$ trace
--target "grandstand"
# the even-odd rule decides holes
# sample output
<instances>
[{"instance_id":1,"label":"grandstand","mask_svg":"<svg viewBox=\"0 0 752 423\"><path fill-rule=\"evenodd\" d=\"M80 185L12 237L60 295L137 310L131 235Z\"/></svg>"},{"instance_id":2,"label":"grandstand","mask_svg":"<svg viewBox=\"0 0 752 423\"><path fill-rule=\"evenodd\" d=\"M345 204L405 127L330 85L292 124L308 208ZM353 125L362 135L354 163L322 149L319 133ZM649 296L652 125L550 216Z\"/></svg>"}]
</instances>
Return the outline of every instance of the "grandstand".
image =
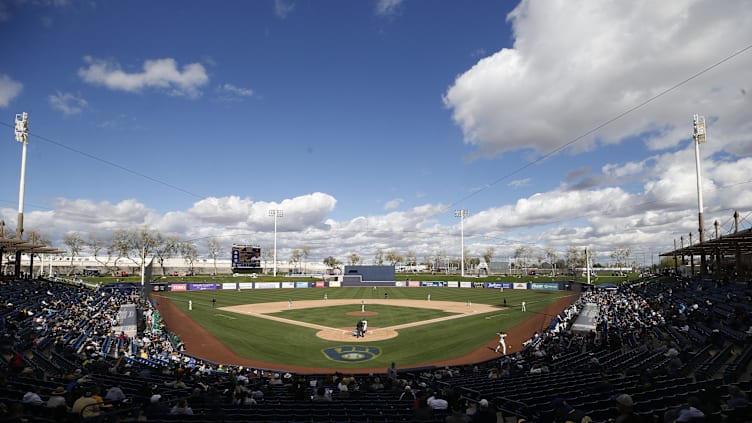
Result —
<instances>
[{"instance_id":1,"label":"grandstand","mask_svg":"<svg viewBox=\"0 0 752 423\"><path fill-rule=\"evenodd\" d=\"M616 418L615 399L619 394L628 394L634 403L633 411L644 422L663 421L664 415L698 397L707 422L748 421L752 413L750 407L725 408L733 386L750 395L752 292L748 283L675 278L652 278L611 290L587 292L551 320L548 327L531 335L523 350L494 360L453 367L432 366L415 369L386 369L380 374L295 374L283 368L245 368L207 361L181 353L181 340L169 331L150 301L126 290L93 290L41 280L5 281L0 287L4 306L1 317L5 382L0 390L0 402L6 406L0 421L80 421L80 414L68 409L87 392L100 389L104 398L111 387L119 386L128 401L116 400L96 412L109 421L366 422L443 422L456 406L458 414L474 414L485 398L499 420L554 421L554 399L563 398L572 406L587 413L595 422ZM131 304L144 310L136 337L117 333L118 310L129 309ZM45 402L55 390L63 390L68 407L49 409L28 399L36 392ZM572 331L585 309L592 316L597 306L594 331ZM193 410L191 416L170 414L183 400ZM442 404L444 399L450 407L425 410L426 404ZM403 396L409 385L410 401Z\"/></svg>"}]
</instances>

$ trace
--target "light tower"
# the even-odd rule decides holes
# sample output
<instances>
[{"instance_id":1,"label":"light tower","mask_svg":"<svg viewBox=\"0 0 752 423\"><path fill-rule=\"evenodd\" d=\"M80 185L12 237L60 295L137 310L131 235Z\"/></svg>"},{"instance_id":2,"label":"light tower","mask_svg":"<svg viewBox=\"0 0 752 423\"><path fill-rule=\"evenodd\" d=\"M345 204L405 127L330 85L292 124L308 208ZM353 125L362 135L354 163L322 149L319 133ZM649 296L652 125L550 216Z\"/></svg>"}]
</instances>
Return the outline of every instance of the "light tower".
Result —
<instances>
[{"instance_id":1,"label":"light tower","mask_svg":"<svg viewBox=\"0 0 752 423\"><path fill-rule=\"evenodd\" d=\"M284 214L282 209L273 209L268 211L268 215L274 217L274 254L273 261L274 259L273 270L273 274L276 278L277 274L277 218L282 218Z\"/></svg>"},{"instance_id":2,"label":"light tower","mask_svg":"<svg viewBox=\"0 0 752 423\"><path fill-rule=\"evenodd\" d=\"M469 215L469 211L466 209L455 210L454 215L455 217L459 217L461 222L461 276L464 277L465 275L465 270L464 247L464 218Z\"/></svg>"},{"instance_id":3,"label":"light tower","mask_svg":"<svg viewBox=\"0 0 752 423\"><path fill-rule=\"evenodd\" d=\"M16 114L15 119L15 139L22 144L22 155L20 177L19 199L18 208L18 214L16 230L16 239L23 240L23 218L24 200L25 184L26 162L28 142L28 114L24 112L21 114ZM15 273L16 277L20 277L21 263L21 250L17 250L16 254Z\"/></svg>"},{"instance_id":4,"label":"light tower","mask_svg":"<svg viewBox=\"0 0 752 423\"><path fill-rule=\"evenodd\" d=\"M705 143L706 139L706 132L705 117L695 114L693 118L693 137L695 150L696 168L697 187L698 207L699 233L699 240L701 245L705 241L704 228L704 211L702 192L702 183L700 159L700 144ZM701 267L700 274L705 274L706 262L706 258L704 254L701 254Z\"/></svg>"}]
</instances>

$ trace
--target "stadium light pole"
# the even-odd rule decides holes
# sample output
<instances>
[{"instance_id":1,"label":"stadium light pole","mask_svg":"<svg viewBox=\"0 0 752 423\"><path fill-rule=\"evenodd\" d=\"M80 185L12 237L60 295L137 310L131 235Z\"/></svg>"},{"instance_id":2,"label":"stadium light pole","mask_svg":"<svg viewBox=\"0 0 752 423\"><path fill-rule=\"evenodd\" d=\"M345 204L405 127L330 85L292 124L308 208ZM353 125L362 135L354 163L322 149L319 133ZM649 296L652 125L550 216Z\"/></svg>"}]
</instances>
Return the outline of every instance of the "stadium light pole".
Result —
<instances>
[{"instance_id":1,"label":"stadium light pole","mask_svg":"<svg viewBox=\"0 0 752 423\"><path fill-rule=\"evenodd\" d=\"M284 214L282 209L273 209L268 211L268 215L274 217L274 255L273 262L274 260L273 274L276 278L277 274L277 218L282 218Z\"/></svg>"},{"instance_id":2,"label":"stadium light pole","mask_svg":"<svg viewBox=\"0 0 752 423\"><path fill-rule=\"evenodd\" d=\"M28 142L28 114L24 112L21 114L16 114L15 119L15 137L16 141L22 144L22 153L20 177L19 199L18 208L18 214L16 230L16 238L20 240L23 238L23 216L24 202L25 184L26 162ZM20 277L21 263L21 250L17 250L16 254L15 273L16 278Z\"/></svg>"},{"instance_id":3,"label":"stadium light pole","mask_svg":"<svg viewBox=\"0 0 752 423\"><path fill-rule=\"evenodd\" d=\"M459 217L461 222L461 276L464 277L465 275L465 271L464 248L464 218L469 215L469 211L466 209L455 210L454 215L455 217Z\"/></svg>"},{"instance_id":4,"label":"stadium light pole","mask_svg":"<svg viewBox=\"0 0 752 423\"><path fill-rule=\"evenodd\" d=\"M693 136L695 151L697 187L698 205L699 235L700 245L705 241L704 226L704 212L702 192L701 170L700 157L700 144L705 143L706 139L706 132L705 117L697 114L693 115ZM700 274L705 274L705 260L706 262L705 254L701 254L701 269Z\"/></svg>"}]
</instances>

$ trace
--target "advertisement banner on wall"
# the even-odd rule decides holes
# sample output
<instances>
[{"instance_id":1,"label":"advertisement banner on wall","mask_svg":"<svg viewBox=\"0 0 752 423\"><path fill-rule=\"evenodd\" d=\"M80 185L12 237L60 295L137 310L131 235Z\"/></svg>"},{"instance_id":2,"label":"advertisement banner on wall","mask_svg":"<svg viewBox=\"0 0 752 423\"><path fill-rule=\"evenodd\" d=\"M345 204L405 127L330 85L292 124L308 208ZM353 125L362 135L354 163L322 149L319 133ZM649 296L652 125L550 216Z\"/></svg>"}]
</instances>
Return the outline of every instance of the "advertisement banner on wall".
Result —
<instances>
[{"instance_id":1,"label":"advertisement banner on wall","mask_svg":"<svg viewBox=\"0 0 752 423\"><path fill-rule=\"evenodd\" d=\"M487 288L494 289L511 289L513 288L513 284L509 282L490 282L485 284L486 289Z\"/></svg>"},{"instance_id":2,"label":"advertisement banner on wall","mask_svg":"<svg viewBox=\"0 0 752 423\"><path fill-rule=\"evenodd\" d=\"M186 284L182 283L179 283L175 284L170 284L170 291L185 291L188 289L187 288Z\"/></svg>"},{"instance_id":3,"label":"advertisement banner on wall","mask_svg":"<svg viewBox=\"0 0 752 423\"><path fill-rule=\"evenodd\" d=\"M460 283L459 287L462 288L471 288L473 287L473 283L469 281L460 281Z\"/></svg>"},{"instance_id":4,"label":"advertisement banner on wall","mask_svg":"<svg viewBox=\"0 0 752 423\"><path fill-rule=\"evenodd\" d=\"M453 287L455 288L459 286L459 282L457 281L448 281L447 283L447 287Z\"/></svg>"},{"instance_id":5,"label":"advertisement banner on wall","mask_svg":"<svg viewBox=\"0 0 752 423\"><path fill-rule=\"evenodd\" d=\"M559 287L558 283L531 283L531 289L536 290L557 290L560 288Z\"/></svg>"},{"instance_id":6,"label":"advertisement banner on wall","mask_svg":"<svg viewBox=\"0 0 752 423\"><path fill-rule=\"evenodd\" d=\"M426 287L442 287L446 284L442 281L423 281L422 283L421 281L421 286Z\"/></svg>"},{"instance_id":7,"label":"advertisement banner on wall","mask_svg":"<svg viewBox=\"0 0 752 423\"><path fill-rule=\"evenodd\" d=\"M395 283L395 287L402 287L404 286L404 282L402 281L396 281Z\"/></svg>"},{"instance_id":8,"label":"advertisement banner on wall","mask_svg":"<svg viewBox=\"0 0 752 423\"><path fill-rule=\"evenodd\" d=\"M238 288L241 289L253 289L253 283L251 282L242 282L237 285L239 285Z\"/></svg>"},{"instance_id":9,"label":"advertisement banner on wall","mask_svg":"<svg viewBox=\"0 0 752 423\"><path fill-rule=\"evenodd\" d=\"M513 289L527 289L527 283L514 283L513 285Z\"/></svg>"},{"instance_id":10,"label":"advertisement banner on wall","mask_svg":"<svg viewBox=\"0 0 752 423\"><path fill-rule=\"evenodd\" d=\"M419 281L409 281L408 284L409 287L419 287L421 286L421 282Z\"/></svg>"},{"instance_id":11,"label":"advertisement banner on wall","mask_svg":"<svg viewBox=\"0 0 752 423\"><path fill-rule=\"evenodd\" d=\"M295 284L296 288L309 288L309 283L304 281L296 281Z\"/></svg>"},{"instance_id":12,"label":"advertisement banner on wall","mask_svg":"<svg viewBox=\"0 0 752 423\"><path fill-rule=\"evenodd\" d=\"M341 287L341 282L339 281L330 281L329 283L329 287ZM319 282L324 283L323 281L317 281L317 288L319 283Z\"/></svg>"},{"instance_id":13,"label":"advertisement banner on wall","mask_svg":"<svg viewBox=\"0 0 752 423\"><path fill-rule=\"evenodd\" d=\"M254 288L257 289L274 289L279 288L279 283L275 282L258 282L254 284Z\"/></svg>"},{"instance_id":14,"label":"advertisement banner on wall","mask_svg":"<svg viewBox=\"0 0 752 423\"><path fill-rule=\"evenodd\" d=\"M296 287L296 283L294 282L281 282L281 288L294 288Z\"/></svg>"},{"instance_id":15,"label":"advertisement banner on wall","mask_svg":"<svg viewBox=\"0 0 752 423\"><path fill-rule=\"evenodd\" d=\"M314 284L315 288L325 288L326 286L325 281L316 281Z\"/></svg>"},{"instance_id":16,"label":"advertisement banner on wall","mask_svg":"<svg viewBox=\"0 0 752 423\"><path fill-rule=\"evenodd\" d=\"M216 290L217 288L217 284L211 283L191 283L189 284L188 285L188 290L192 291L197 290L201 291L204 290Z\"/></svg>"},{"instance_id":17,"label":"advertisement banner on wall","mask_svg":"<svg viewBox=\"0 0 752 423\"><path fill-rule=\"evenodd\" d=\"M235 283L222 283L222 288L220 289L227 290L234 290L237 288L237 284Z\"/></svg>"}]
</instances>

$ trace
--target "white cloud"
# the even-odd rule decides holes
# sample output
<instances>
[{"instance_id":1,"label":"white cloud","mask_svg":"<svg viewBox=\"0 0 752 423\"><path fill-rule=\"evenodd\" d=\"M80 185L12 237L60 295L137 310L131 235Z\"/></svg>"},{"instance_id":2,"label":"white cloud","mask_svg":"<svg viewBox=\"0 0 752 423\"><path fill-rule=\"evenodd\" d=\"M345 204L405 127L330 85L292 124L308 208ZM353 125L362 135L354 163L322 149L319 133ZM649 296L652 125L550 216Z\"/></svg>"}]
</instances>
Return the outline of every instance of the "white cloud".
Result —
<instances>
[{"instance_id":1,"label":"white cloud","mask_svg":"<svg viewBox=\"0 0 752 423\"><path fill-rule=\"evenodd\" d=\"M78 70L78 75L85 81L92 84L104 86L109 89L130 92L138 92L146 88L154 88L161 89L172 95L181 95L195 98L201 95L200 88L208 83L209 78L203 65L199 63L191 63L183 66L180 70L175 60L171 58L144 61L141 72L124 72L117 63L93 58L87 55L84 59L88 66Z\"/></svg>"},{"instance_id":2,"label":"white cloud","mask_svg":"<svg viewBox=\"0 0 752 423\"><path fill-rule=\"evenodd\" d=\"M284 19L293 11L295 6L294 2L285 0L275 0L274 4L274 8L275 14L278 18Z\"/></svg>"},{"instance_id":3,"label":"white cloud","mask_svg":"<svg viewBox=\"0 0 752 423\"><path fill-rule=\"evenodd\" d=\"M520 187L529 185L531 181L531 178L522 178L524 179L519 179L508 182L508 186L515 188L519 188Z\"/></svg>"},{"instance_id":4,"label":"white cloud","mask_svg":"<svg viewBox=\"0 0 752 423\"><path fill-rule=\"evenodd\" d=\"M217 90L221 99L230 101L250 97L254 94L253 90L247 88L239 87L229 83L225 83L217 88Z\"/></svg>"},{"instance_id":5,"label":"white cloud","mask_svg":"<svg viewBox=\"0 0 752 423\"><path fill-rule=\"evenodd\" d=\"M396 198L386 202L384 205L384 209L387 210L392 210L398 208L400 205L404 200L400 198Z\"/></svg>"},{"instance_id":6,"label":"white cloud","mask_svg":"<svg viewBox=\"0 0 752 423\"><path fill-rule=\"evenodd\" d=\"M376 15L383 16L391 16L397 13L401 4L403 0L377 0L375 10Z\"/></svg>"},{"instance_id":7,"label":"white cloud","mask_svg":"<svg viewBox=\"0 0 752 423\"><path fill-rule=\"evenodd\" d=\"M53 108L62 112L66 115L72 115L80 113L89 103L79 95L78 96L71 93L62 93L58 91L57 93L48 96L48 102Z\"/></svg>"},{"instance_id":8,"label":"white cloud","mask_svg":"<svg viewBox=\"0 0 752 423\"><path fill-rule=\"evenodd\" d=\"M657 3L649 0L641 0L625 3L617 0L581 2L524 0L506 17L514 29L514 48L505 48L479 61L470 69L458 76L444 96L445 105L451 109L454 121L462 128L466 143L476 147L476 154L491 157L510 151L525 150L547 153L659 93L739 49L749 40L752 14L745 0L736 0L719 3L711 0L687 0ZM655 102L579 141L574 147L576 151L589 149L600 143L615 143L634 136L651 134L650 148L671 148L691 136L691 115L697 112L723 117L714 123L716 134L728 146L733 138L752 145L752 123L747 117L752 103L747 95L752 79L752 54L746 52L715 68Z\"/></svg>"},{"instance_id":9,"label":"white cloud","mask_svg":"<svg viewBox=\"0 0 752 423\"><path fill-rule=\"evenodd\" d=\"M5 108L9 105L12 100L19 95L23 88L23 84L19 82L14 80L9 76L5 74L0 74L0 107Z\"/></svg>"}]
</instances>

